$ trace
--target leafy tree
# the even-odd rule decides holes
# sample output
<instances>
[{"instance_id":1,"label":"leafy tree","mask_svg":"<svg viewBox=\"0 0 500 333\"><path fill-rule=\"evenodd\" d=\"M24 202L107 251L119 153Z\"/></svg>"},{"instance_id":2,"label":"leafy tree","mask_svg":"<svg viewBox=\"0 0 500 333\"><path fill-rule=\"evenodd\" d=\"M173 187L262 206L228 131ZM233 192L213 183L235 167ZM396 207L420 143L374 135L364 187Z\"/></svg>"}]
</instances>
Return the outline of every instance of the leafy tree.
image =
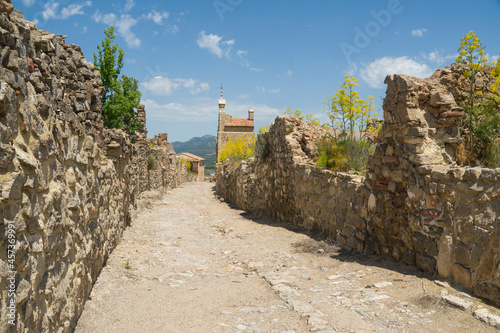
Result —
<instances>
[{"instance_id":1,"label":"leafy tree","mask_svg":"<svg viewBox=\"0 0 500 333\"><path fill-rule=\"evenodd\" d=\"M222 147L219 158L219 162L223 162L229 158L233 163L237 163L255 156L255 149L256 137L253 135L249 135L234 139L228 140Z\"/></svg>"},{"instance_id":2,"label":"leafy tree","mask_svg":"<svg viewBox=\"0 0 500 333\"><path fill-rule=\"evenodd\" d=\"M285 115L292 117L302 118L304 121L313 125L318 126L320 125L320 120L313 115L312 113L307 115L303 116L301 111L299 110L292 111L291 109L286 109L284 112Z\"/></svg>"},{"instance_id":3,"label":"leafy tree","mask_svg":"<svg viewBox=\"0 0 500 333\"><path fill-rule=\"evenodd\" d=\"M331 122L331 128L341 131L345 137L348 131L350 140L354 140L354 130L357 129L363 137L367 130L373 132L377 130L371 126L372 117L371 113L374 109L374 100L373 96L368 96L367 100L361 99L358 92L354 89L359 82L352 76L346 74L342 87L334 95L327 97L323 111L327 113Z\"/></svg>"},{"instance_id":4,"label":"leafy tree","mask_svg":"<svg viewBox=\"0 0 500 333\"><path fill-rule=\"evenodd\" d=\"M135 130L141 129L141 125L135 117L135 109L140 105L141 94L138 89L138 82L136 79L123 75L122 75L118 81L115 89L110 96L107 102L103 107L103 113L106 115L105 120L105 126L111 128L121 128L125 126L129 129L129 133L133 134Z\"/></svg>"},{"instance_id":5,"label":"leafy tree","mask_svg":"<svg viewBox=\"0 0 500 333\"><path fill-rule=\"evenodd\" d=\"M130 134L141 128L141 124L135 118L135 110L140 104L141 94L138 88L138 80L124 75L120 76L123 65L123 60L124 52L116 45L112 45L115 38L114 31L114 26L112 26L104 31L106 37L97 47L98 55L94 54L94 63L95 67L101 74L101 78L105 91L102 102L104 125L109 128L121 128L126 127Z\"/></svg>"},{"instance_id":6,"label":"leafy tree","mask_svg":"<svg viewBox=\"0 0 500 333\"><path fill-rule=\"evenodd\" d=\"M114 26L112 26L104 31L106 38L101 42L101 46L97 45L98 57L94 52L94 63L95 67L101 74L101 79L105 90L105 94L102 101L104 106L117 85L119 76L123 67L123 60L124 54L123 50L118 48L118 45L112 45L115 38L114 31Z\"/></svg>"}]
</instances>

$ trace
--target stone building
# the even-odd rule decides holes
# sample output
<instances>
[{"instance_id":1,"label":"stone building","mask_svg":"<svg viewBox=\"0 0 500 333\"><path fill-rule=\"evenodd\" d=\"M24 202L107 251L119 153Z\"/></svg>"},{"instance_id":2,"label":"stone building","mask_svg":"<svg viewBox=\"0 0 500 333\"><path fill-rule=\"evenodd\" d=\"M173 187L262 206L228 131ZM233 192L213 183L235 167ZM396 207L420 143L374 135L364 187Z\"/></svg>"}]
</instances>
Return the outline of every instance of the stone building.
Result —
<instances>
[{"instance_id":1,"label":"stone building","mask_svg":"<svg viewBox=\"0 0 500 333\"><path fill-rule=\"evenodd\" d=\"M240 138L246 136L250 136L254 135L254 110L250 108L248 111L248 118L234 118L225 112L225 106L226 102L223 96L223 92L221 89L221 97L218 102L219 108L218 128L217 132L216 153L216 161L219 161L219 156L224 144L229 140Z\"/></svg>"},{"instance_id":2,"label":"stone building","mask_svg":"<svg viewBox=\"0 0 500 333\"><path fill-rule=\"evenodd\" d=\"M204 168L205 159L190 153L180 153L176 156L183 158L191 163L191 170L190 170L196 177L196 181L199 182L203 182L204 180L204 172L205 166Z\"/></svg>"}]
</instances>

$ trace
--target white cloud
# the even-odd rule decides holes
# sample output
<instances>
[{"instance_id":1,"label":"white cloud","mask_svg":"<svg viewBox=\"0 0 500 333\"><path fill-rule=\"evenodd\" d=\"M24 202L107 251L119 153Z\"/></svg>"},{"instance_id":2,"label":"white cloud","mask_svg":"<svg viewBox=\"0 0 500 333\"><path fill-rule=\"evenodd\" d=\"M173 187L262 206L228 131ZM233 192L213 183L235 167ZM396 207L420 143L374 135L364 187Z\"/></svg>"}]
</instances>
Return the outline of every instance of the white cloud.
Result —
<instances>
[{"instance_id":1,"label":"white cloud","mask_svg":"<svg viewBox=\"0 0 500 333\"><path fill-rule=\"evenodd\" d=\"M91 1L87 1L81 4L72 4L67 7L62 9L61 12L61 19L66 19L72 16L77 15L81 15L85 13L82 10L83 7L88 6L92 6L92 2Z\"/></svg>"},{"instance_id":2,"label":"white cloud","mask_svg":"<svg viewBox=\"0 0 500 333\"><path fill-rule=\"evenodd\" d=\"M126 59L127 64L128 63L135 64L136 62L136 58L128 59L130 58Z\"/></svg>"},{"instance_id":3,"label":"white cloud","mask_svg":"<svg viewBox=\"0 0 500 333\"><path fill-rule=\"evenodd\" d=\"M174 103L160 104L154 100L147 99L140 102L145 105L148 115L148 119L156 122L167 121L171 122L176 121L203 122L214 122L214 112L217 112L217 99L207 98L191 99L188 103ZM268 123L276 118L276 116L282 114L282 110L263 104L250 105L255 111L256 119ZM247 102L239 103L236 101L232 101L229 106L228 111L233 117L246 117L250 106Z\"/></svg>"},{"instance_id":4,"label":"white cloud","mask_svg":"<svg viewBox=\"0 0 500 333\"><path fill-rule=\"evenodd\" d=\"M143 15L142 18L154 21L156 24L161 25L163 24L163 19L167 19L168 18L170 14L169 13L164 11L162 12L161 13L154 10L146 15Z\"/></svg>"},{"instance_id":5,"label":"white cloud","mask_svg":"<svg viewBox=\"0 0 500 333\"><path fill-rule=\"evenodd\" d=\"M57 18L57 9L59 5L59 4L55 2L50 2L52 3L47 3L44 5L44 9L42 13L42 15L45 20Z\"/></svg>"},{"instance_id":6,"label":"white cloud","mask_svg":"<svg viewBox=\"0 0 500 333\"><path fill-rule=\"evenodd\" d=\"M127 0L127 3L125 5L125 9L124 7L125 12L129 12L135 5L135 1L133 0Z\"/></svg>"},{"instance_id":7,"label":"white cloud","mask_svg":"<svg viewBox=\"0 0 500 333\"><path fill-rule=\"evenodd\" d=\"M446 56L441 55L439 51L433 51L428 54L424 54L423 57L425 59L429 61L437 64L441 64L446 62L452 59L456 59L456 55L444 55Z\"/></svg>"},{"instance_id":8,"label":"white cloud","mask_svg":"<svg viewBox=\"0 0 500 333\"><path fill-rule=\"evenodd\" d=\"M226 41L222 41L222 36L212 34L206 35L205 31L201 31L198 36L197 43L199 47L203 49L203 48L207 49L210 53L214 54L221 59L223 55L230 60L230 52L235 42L234 39Z\"/></svg>"},{"instance_id":9,"label":"white cloud","mask_svg":"<svg viewBox=\"0 0 500 333\"><path fill-rule=\"evenodd\" d=\"M103 23L110 26L115 24L117 20L117 19L116 15L112 13L108 14L102 14L98 11L97 11L92 15L92 19L97 23Z\"/></svg>"},{"instance_id":10,"label":"white cloud","mask_svg":"<svg viewBox=\"0 0 500 333\"><path fill-rule=\"evenodd\" d=\"M243 99L251 98L250 97L250 95L246 94L242 94L238 96L238 98Z\"/></svg>"},{"instance_id":11,"label":"white cloud","mask_svg":"<svg viewBox=\"0 0 500 333\"><path fill-rule=\"evenodd\" d=\"M72 16L77 15L81 15L85 13L81 9L87 6L92 6L92 1L87 1L83 3L79 4L70 4L69 6L62 8L59 13L59 3L53 1L45 4L42 12L42 16L45 20L54 19L66 19Z\"/></svg>"},{"instance_id":12,"label":"white cloud","mask_svg":"<svg viewBox=\"0 0 500 333\"><path fill-rule=\"evenodd\" d=\"M431 68L426 64L423 64L416 61L405 56L396 58L390 57L384 57L376 60L364 66L360 71L360 78L373 88L384 88L383 81L388 74L405 74L410 76L421 77L421 78L430 76L432 72Z\"/></svg>"},{"instance_id":13,"label":"white cloud","mask_svg":"<svg viewBox=\"0 0 500 333\"><path fill-rule=\"evenodd\" d=\"M247 68L250 67L250 63L246 58L248 52L243 50L238 50L236 53L236 55L240 58L240 62L242 66Z\"/></svg>"},{"instance_id":14,"label":"white cloud","mask_svg":"<svg viewBox=\"0 0 500 333\"><path fill-rule=\"evenodd\" d=\"M279 88L271 89L267 89L264 87L260 86L256 86L256 89L259 91L263 93L267 93L274 94L279 93L281 90Z\"/></svg>"},{"instance_id":15,"label":"white cloud","mask_svg":"<svg viewBox=\"0 0 500 333\"><path fill-rule=\"evenodd\" d=\"M85 34L87 32L88 28L89 27L85 26L82 28L82 34Z\"/></svg>"},{"instance_id":16,"label":"white cloud","mask_svg":"<svg viewBox=\"0 0 500 333\"><path fill-rule=\"evenodd\" d=\"M252 67L251 68L250 63L246 57L248 53L248 51L244 50L238 50L236 53L236 54L240 59L240 63L242 67L248 68L252 71L261 72L261 69Z\"/></svg>"},{"instance_id":17,"label":"white cloud","mask_svg":"<svg viewBox=\"0 0 500 333\"><path fill-rule=\"evenodd\" d=\"M124 38L126 42L129 47L136 48L141 45L141 40L132 32L131 28L137 24L137 20L128 15L129 14L123 15L118 19L116 15L111 13L109 14L102 14L97 10L91 18L97 23L103 23L107 25L114 25L119 35Z\"/></svg>"},{"instance_id":18,"label":"white cloud","mask_svg":"<svg viewBox=\"0 0 500 333\"><path fill-rule=\"evenodd\" d=\"M186 79L180 78L170 79L166 77L161 76L157 76L141 84L141 86L149 92L154 95L161 96L167 96L172 94L176 90L183 88L189 90L192 95L195 95L205 91L209 90L209 84L206 82L200 82L194 79Z\"/></svg>"},{"instance_id":19,"label":"white cloud","mask_svg":"<svg viewBox=\"0 0 500 333\"><path fill-rule=\"evenodd\" d=\"M33 5L36 1L37 0L22 0L23 4L27 7L29 7Z\"/></svg>"},{"instance_id":20,"label":"white cloud","mask_svg":"<svg viewBox=\"0 0 500 333\"><path fill-rule=\"evenodd\" d=\"M423 28L421 29L412 30L411 35L417 37L422 37L427 31L427 29Z\"/></svg>"},{"instance_id":21,"label":"white cloud","mask_svg":"<svg viewBox=\"0 0 500 333\"><path fill-rule=\"evenodd\" d=\"M135 34L130 29L138 22L129 15L121 15L120 20L116 24L117 29L119 34L124 38L128 46L138 48L141 44L141 40L137 38Z\"/></svg>"},{"instance_id":22,"label":"white cloud","mask_svg":"<svg viewBox=\"0 0 500 333\"><path fill-rule=\"evenodd\" d=\"M287 77L291 79L292 78L294 73L289 69L287 71Z\"/></svg>"},{"instance_id":23,"label":"white cloud","mask_svg":"<svg viewBox=\"0 0 500 333\"><path fill-rule=\"evenodd\" d=\"M166 28L166 32L173 35L177 35L175 34L180 31L180 30L178 26L174 24L175 25L170 25Z\"/></svg>"}]
</instances>

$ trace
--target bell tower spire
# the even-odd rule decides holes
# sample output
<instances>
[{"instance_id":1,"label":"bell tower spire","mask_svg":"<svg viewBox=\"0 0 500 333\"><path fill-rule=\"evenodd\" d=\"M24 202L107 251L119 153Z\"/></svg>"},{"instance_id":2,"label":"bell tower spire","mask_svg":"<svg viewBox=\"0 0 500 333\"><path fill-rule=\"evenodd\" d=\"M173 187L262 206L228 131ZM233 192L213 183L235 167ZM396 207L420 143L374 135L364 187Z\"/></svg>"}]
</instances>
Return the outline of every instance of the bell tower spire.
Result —
<instances>
[{"instance_id":1,"label":"bell tower spire","mask_svg":"<svg viewBox=\"0 0 500 333\"><path fill-rule=\"evenodd\" d=\"M224 131L226 120L225 108L226 102L224 98L223 97L223 88L221 83L220 92L220 98L218 101L219 110L218 119L217 139L216 148L216 163L218 162L222 141L222 134Z\"/></svg>"}]
</instances>

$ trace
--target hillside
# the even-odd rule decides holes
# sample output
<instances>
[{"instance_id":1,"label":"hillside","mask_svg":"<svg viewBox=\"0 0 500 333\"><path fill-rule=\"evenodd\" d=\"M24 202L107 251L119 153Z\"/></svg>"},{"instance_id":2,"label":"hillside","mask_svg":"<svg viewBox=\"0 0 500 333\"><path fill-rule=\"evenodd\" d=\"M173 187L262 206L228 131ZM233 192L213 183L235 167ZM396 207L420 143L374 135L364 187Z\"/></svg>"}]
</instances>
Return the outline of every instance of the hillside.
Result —
<instances>
[{"instance_id":1,"label":"hillside","mask_svg":"<svg viewBox=\"0 0 500 333\"><path fill-rule=\"evenodd\" d=\"M215 158L216 137L212 135L205 135L201 137L195 137L185 142L176 141L172 143L174 149L176 153L188 152L206 159L205 164L205 176L215 172Z\"/></svg>"}]
</instances>

